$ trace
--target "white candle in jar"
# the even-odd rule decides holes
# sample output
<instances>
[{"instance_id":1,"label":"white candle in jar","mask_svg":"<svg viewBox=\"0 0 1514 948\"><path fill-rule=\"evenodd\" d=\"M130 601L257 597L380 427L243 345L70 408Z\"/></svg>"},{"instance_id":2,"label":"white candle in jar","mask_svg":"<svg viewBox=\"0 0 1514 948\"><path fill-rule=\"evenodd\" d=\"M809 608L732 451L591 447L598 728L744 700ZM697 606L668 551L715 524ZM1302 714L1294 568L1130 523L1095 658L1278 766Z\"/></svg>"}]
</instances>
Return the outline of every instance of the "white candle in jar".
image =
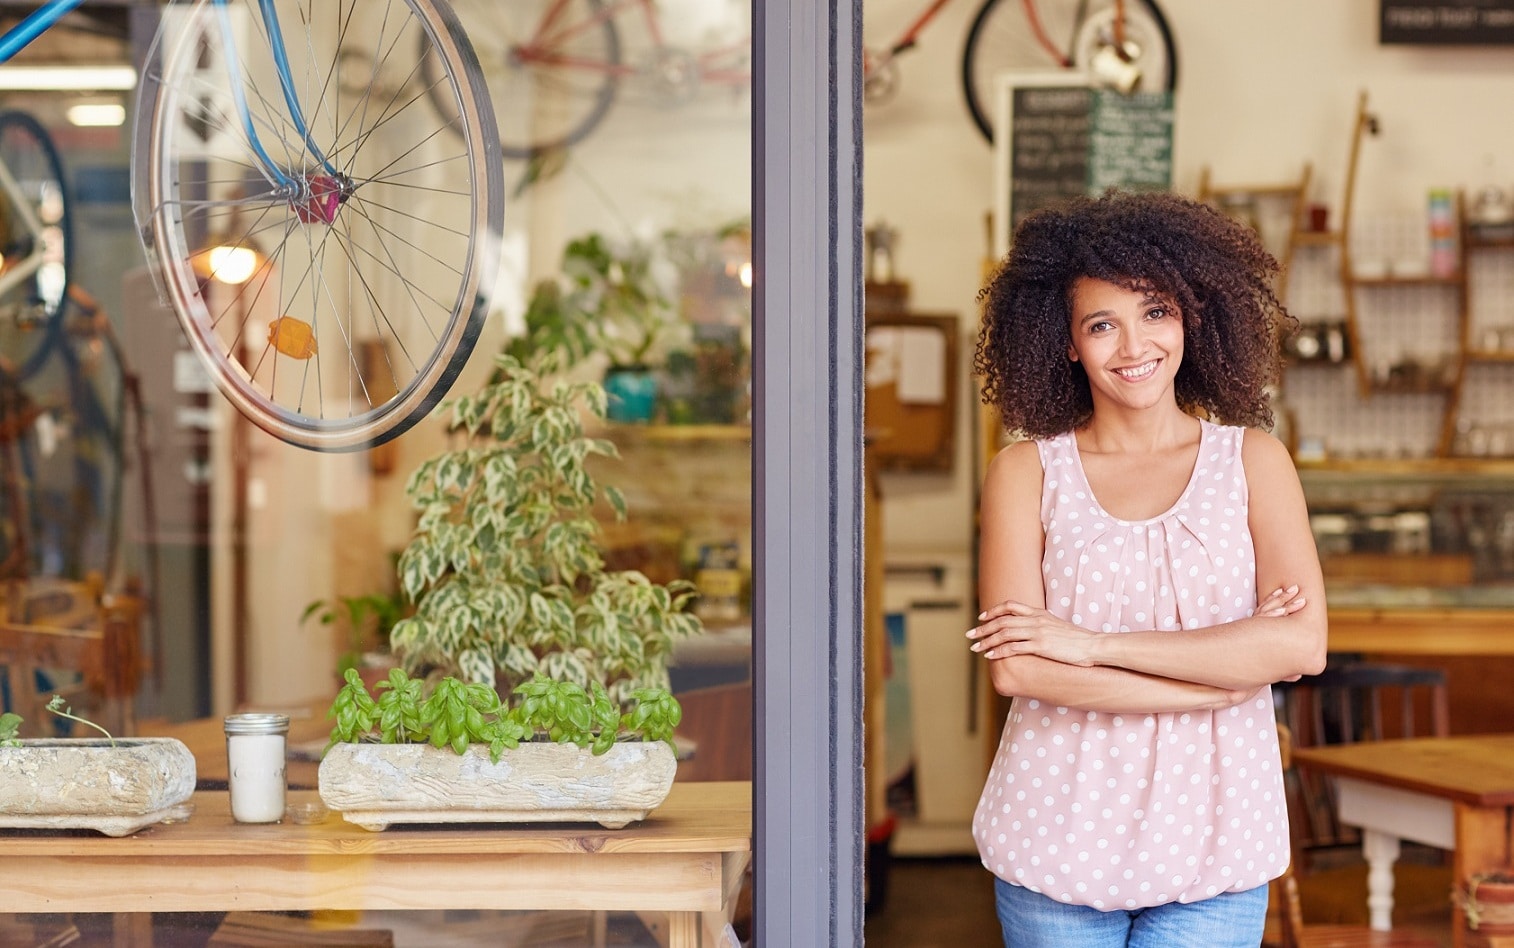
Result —
<instances>
[{"instance_id":1,"label":"white candle in jar","mask_svg":"<svg viewBox=\"0 0 1514 948\"><path fill-rule=\"evenodd\" d=\"M233 817L237 822L254 823L276 822L282 818L285 808L285 757L289 717L283 714L263 713L244 713L227 716L224 723L227 744L230 803Z\"/></svg>"}]
</instances>

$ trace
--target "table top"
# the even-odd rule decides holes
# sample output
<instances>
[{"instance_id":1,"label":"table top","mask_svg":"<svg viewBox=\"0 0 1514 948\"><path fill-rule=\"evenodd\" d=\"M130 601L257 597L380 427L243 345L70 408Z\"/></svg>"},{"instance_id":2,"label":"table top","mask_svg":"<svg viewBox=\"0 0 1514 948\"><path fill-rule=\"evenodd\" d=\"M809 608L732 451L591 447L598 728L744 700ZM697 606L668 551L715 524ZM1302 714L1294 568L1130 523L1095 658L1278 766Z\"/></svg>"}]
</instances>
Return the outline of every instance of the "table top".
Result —
<instances>
[{"instance_id":1,"label":"table top","mask_svg":"<svg viewBox=\"0 0 1514 948\"><path fill-rule=\"evenodd\" d=\"M320 702L291 707L256 706L242 709L246 711L275 712L290 715L290 730L286 739L286 780L291 789L316 789L319 758L329 738L333 723L326 715L332 699L324 699ZM210 717L178 722L155 719L138 720L135 737L174 737L186 745L196 759L197 785L200 789L225 789L228 778L228 770L223 717Z\"/></svg>"},{"instance_id":2,"label":"table top","mask_svg":"<svg viewBox=\"0 0 1514 948\"><path fill-rule=\"evenodd\" d=\"M445 824L399 827L376 833L346 822L334 811L319 823L240 824L232 820L226 791L200 791L193 795L194 812L187 821L152 825L130 836L115 838L84 831L0 830L0 848L10 857L30 856L153 859L215 855L221 857L411 854L430 856L451 854L481 855L633 853L742 853L750 851L752 824L751 784L746 782L674 783L665 802L644 820L614 831L592 824ZM290 803L319 800L313 790L289 793Z\"/></svg>"},{"instance_id":3,"label":"table top","mask_svg":"<svg viewBox=\"0 0 1514 948\"><path fill-rule=\"evenodd\" d=\"M1481 806L1514 806L1514 733L1455 737L1430 737L1295 748L1292 752L1293 763L1305 768L1342 777L1350 777Z\"/></svg>"}]
</instances>

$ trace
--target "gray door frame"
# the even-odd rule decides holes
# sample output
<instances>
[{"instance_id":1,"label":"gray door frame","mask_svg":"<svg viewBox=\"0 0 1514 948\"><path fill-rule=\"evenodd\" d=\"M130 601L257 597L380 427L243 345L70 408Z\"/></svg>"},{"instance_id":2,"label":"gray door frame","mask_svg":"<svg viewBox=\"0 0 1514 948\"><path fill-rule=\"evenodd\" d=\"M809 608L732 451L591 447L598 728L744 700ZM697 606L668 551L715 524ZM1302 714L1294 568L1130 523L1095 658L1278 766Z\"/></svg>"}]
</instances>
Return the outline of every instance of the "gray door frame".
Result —
<instances>
[{"instance_id":1,"label":"gray door frame","mask_svg":"<svg viewBox=\"0 0 1514 948\"><path fill-rule=\"evenodd\" d=\"M757 0L754 4L754 217L756 281L754 299L754 475L753 488L755 756L754 809L756 944L802 948L860 945L862 941L863 774L862 769L862 374L860 0Z\"/></svg>"}]
</instances>

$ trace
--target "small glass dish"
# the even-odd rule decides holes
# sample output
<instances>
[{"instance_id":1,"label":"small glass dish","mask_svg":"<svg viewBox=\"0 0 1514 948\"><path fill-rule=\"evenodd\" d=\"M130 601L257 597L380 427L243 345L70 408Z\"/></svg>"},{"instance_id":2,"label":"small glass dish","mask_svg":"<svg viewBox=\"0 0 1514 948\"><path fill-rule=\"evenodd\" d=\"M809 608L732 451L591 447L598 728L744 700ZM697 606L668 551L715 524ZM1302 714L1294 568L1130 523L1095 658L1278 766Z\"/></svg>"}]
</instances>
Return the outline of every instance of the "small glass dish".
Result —
<instances>
[{"instance_id":1,"label":"small glass dish","mask_svg":"<svg viewBox=\"0 0 1514 948\"><path fill-rule=\"evenodd\" d=\"M293 823L303 825L312 825L324 822L329 814L328 808L319 801L301 801L290 804L286 809L286 814Z\"/></svg>"}]
</instances>

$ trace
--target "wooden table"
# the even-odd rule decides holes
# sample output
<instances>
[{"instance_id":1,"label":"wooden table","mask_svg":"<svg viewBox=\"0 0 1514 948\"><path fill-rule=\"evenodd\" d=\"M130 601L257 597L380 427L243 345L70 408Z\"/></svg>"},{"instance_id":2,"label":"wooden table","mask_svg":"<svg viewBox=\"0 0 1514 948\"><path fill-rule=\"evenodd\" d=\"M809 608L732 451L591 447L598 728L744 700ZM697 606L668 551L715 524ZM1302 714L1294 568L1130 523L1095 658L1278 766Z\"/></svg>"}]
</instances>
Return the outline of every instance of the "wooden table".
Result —
<instances>
[{"instance_id":1,"label":"wooden table","mask_svg":"<svg viewBox=\"0 0 1514 948\"><path fill-rule=\"evenodd\" d=\"M1393 867L1404 839L1454 851L1454 877L1459 885L1476 873L1514 864L1514 734L1379 741L1294 749L1294 764L1336 777L1338 816L1342 822L1362 827L1364 853L1368 863L1368 904L1372 929L1389 930L1393 903ZM1459 948L1468 943L1464 916L1458 910L1453 916L1453 944Z\"/></svg>"},{"instance_id":2,"label":"wooden table","mask_svg":"<svg viewBox=\"0 0 1514 948\"><path fill-rule=\"evenodd\" d=\"M744 782L675 784L666 802L641 823L613 832L593 825L545 828L488 826L407 828L374 833L352 826L333 814L317 825L233 823L224 791L196 792L194 815L185 823L152 826L126 838L0 831L5 872L0 877L0 907L12 913L91 912L125 913L211 911L488 909L667 912L670 947L713 946L730 917L751 849L751 785ZM314 799L306 791L291 799Z\"/></svg>"}]
</instances>

